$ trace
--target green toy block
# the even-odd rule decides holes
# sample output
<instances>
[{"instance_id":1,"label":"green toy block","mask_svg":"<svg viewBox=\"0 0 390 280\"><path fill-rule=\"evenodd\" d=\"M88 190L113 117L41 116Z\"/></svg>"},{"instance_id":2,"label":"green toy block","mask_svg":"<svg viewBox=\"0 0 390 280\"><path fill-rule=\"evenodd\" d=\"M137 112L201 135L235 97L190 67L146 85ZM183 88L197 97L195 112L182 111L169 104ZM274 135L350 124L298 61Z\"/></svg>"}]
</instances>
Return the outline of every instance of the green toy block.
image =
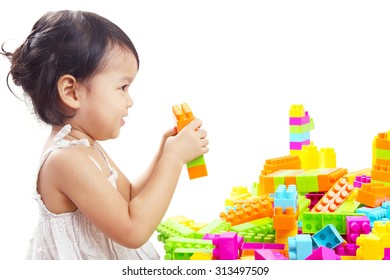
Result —
<instances>
[{"instance_id":1,"label":"green toy block","mask_svg":"<svg viewBox=\"0 0 390 280\"><path fill-rule=\"evenodd\" d=\"M189 162L187 162L187 167L189 168L201 165L204 165L205 163L204 157L203 155L196 158Z\"/></svg>"},{"instance_id":2,"label":"green toy block","mask_svg":"<svg viewBox=\"0 0 390 280\"><path fill-rule=\"evenodd\" d=\"M375 155L377 159L390 160L390 150L378 149L375 150Z\"/></svg>"},{"instance_id":3,"label":"green toy block","mask_svg":"<svg viewBox=\"0 0 390 280\"><path fill-rule=\"evenodd\" d=\"M173 260L190 260L191 257L194 253L199 252L208 254L212 254L213 250L214 249L206 249L188 248L177 248L173 253Z\"/></svg>"},{"instance_id":4,"label":"green toy block","mask_svg":"<svg viewBox=\"0 0 390 280\"><path fill-rule=\"evenodd\" d=\"M215 219L205 226L198 231L194 233L194 237L197 238L201 239L206 233L217 234L218 234L229 231L231 226L231 224L225 221L219 219Z\"/></svg>"},{"instance_id":5,"label":"green toy block","mask_svg":"<svg viewBox=\"0 0 390 280\"><path fill-rule=\"evenodd\" d=\"M170 260L174 259L174 250L175 252L178 248L195 249L213 249L212 240L206 240L191 238L174 237L166 240L164 247L166 254L164 257L165 260Z\"/></svg>"},{"instance_id":6,"label":"green toy block","mask_svg":"<svg viewBox=\"0 0 390 280\"><path fill-rule=\"evenodd\" d=\"M157 236L158 240L164 243L169 238L178 236L181 237L194 237L195 233L195 231L173 220L167 220L161 223L160 223L158 227L157 228L157 232L160 234Z\"/></svg>"}]
</instances>

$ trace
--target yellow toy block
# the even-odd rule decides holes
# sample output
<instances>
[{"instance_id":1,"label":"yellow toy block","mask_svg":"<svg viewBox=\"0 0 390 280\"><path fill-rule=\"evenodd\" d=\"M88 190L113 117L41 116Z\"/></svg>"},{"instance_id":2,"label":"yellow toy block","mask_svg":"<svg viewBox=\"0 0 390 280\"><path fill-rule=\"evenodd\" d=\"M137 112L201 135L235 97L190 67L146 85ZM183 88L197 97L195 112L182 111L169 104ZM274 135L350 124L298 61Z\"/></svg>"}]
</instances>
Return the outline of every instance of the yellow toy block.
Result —
<instances>
[{"instance_id":1,"label":"yellow toy block","mask_svg":"<svg viewBox=\"0 0 390 280\"><path fill-rule=\"evenodd\" d=\"M184 216L175 216L173 217L169 217L168 220L171 220L179 223L185 226L190 227L194 222L195 221Z\"/></svg>"},{"instance_id":2,"label":"yellow toy block","mask_svg":"<svg viewBox=\"0 0 390 280\"><path fill-rule=\"evenodd\" d=\"M335 168L336 166L336 154L333 148L321 148L320 151L320 162L319 164L321 168Z\"/></svg>"},{"instance_id":3,"label":"yellow toy block","mask_svg":"<svg viewBox=\"0 0 390 280\"><path fill-rule=\"evenodd\" d=\"M213 260L213 258L212 254L205 253L203 252L195 252L190 258L190 260Z\"/></svg>"},{"instance_id":4,"label":"yellow toy block","mask_svg":"<svg viewBox=\"0 0 390 280\"><path fill-rule=\"evenodd\" d=\"M301 154L301 165L302 169L306 170L309 169L318 169L320 165L319 163L320 161L320 154L316 146L311 141L310 145L306 145L302 147Z\"/></svg>"},{"instance_id":5,"label":"yellow toy block","mask_svg":"<svg viewBox=\"0 0 390 280\"><path fill-rule=\"evenodd\" d=\"M305 112L304 108L302 104L294 104L290 106L289 115L289 117L303 117L305 116Z\"/></svg>"}]
</instances>

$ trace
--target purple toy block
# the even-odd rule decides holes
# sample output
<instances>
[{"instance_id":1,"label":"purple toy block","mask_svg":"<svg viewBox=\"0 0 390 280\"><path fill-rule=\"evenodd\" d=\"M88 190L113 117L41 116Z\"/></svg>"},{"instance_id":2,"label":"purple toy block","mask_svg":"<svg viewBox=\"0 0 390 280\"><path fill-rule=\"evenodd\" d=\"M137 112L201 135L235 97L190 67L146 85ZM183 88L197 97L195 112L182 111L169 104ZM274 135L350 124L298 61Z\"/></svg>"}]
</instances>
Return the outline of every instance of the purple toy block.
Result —
<instances>
[{"instance_id":1,"label":"purple toy block","mask_svg":"<svg viewBox=\"0 0 390 280\"><path fill-rule=\"evenodd\" d=\"M242 236L238 236L236 232L225 232L217 236L213 239L212 238L212 243L215 247L213 250L213 255L215 259L224 260L234 260L239 258L239 257L243 242L243 238Z\"/></svg>"},{"instance_id":2,"label":"purple toy block","mask_svg":"<svg viewBox=\"0 0 390 280\"><path fill-rule=\"evenodd\" d=\"M345 244L341 244L334 249L337 255L342 256L356 256L356 251L359 247L359 246L353 243L349 243Z\"/></svg>"},{"instance_id":3,"label":"purple toy block","mask_svg":"<svg viewBox=\"0 0 390 280\"><path fill-rule=\"evenodd\" d=\"M362 175L360 176L356 176L354 183L354 187L359 188L361 188L361 185L364 183L371 183L371 178L370 176Z\"/></svg>"},{"instance_id":4,"label":"purple toy block","mask_svg":"<svg viewBox=\"0 0 390 280\"><path fill-rule=\"evenodd\" d=\"M302 142L290 142L290 150L302 150L302 146L306 145L310 145L310 140L306 140Z\"/></svg>"},{"instance_id":5,"label":"purple toy block","mask_svg":"<svg viewBox=\"0 0 390 280\"><path fill-rule=\"evenodd\" d=\"M314 206L315 206L324 195L326 193L322 192L311 192L313 193L308 193L304 196L311 201L309 207L308 207L310 211Z\"/></svg>"},{"instance_id":6,"label":"purple toy block","mask_svg":"<svg viewBox=\"0 0 390 280\"><path fill-rule=\"evenodd\" d=\"M315 250L314 250L312 254L308 256L305 260L341 260L340 256L335 253L334 250L322 246Z\"/></svg>"},{"instance_id":7,"label":"purple toy block","mask_svg":"<svg viewBox=\"0 0 390 280\"><path fill-rule=\"evenodd\" d=\"M390 248L384 248L384 258L381 260L390 260Z\"/></svg>"},{"instance_id":8,"label":"purple toy block","mask_svg":"<svg viewBox=\"0 0 390 280\"><path fill-rule=\"evenodd\" d=\"M356 239L362 234L366 234L370 233L371 230L370 225L370 220L365 216L347 216L346 219L346 232L347 242L350 243L356 243Z\"/></svg>"},{"instance_id":9,"label":"purple toy block","mask_svg":"<svg viewBox=\"0 0 390 280\"><path fill-rule=\"evenodd\" d=\"M255 250L255 260L289 260L285 256L278 252L271 249L257 249L259 250Z\"/></svg>"},{"instance_id":10,"label":"purple toy block","mask_svg":"<svg viewBox=\"0 0 390 280\"><path fill-rule=\"evenodd\" d=\"M289 125L302 125L310 123L310 115L309 117L308 112L305 112L305 116L303 117L290 117L289 120Z\"/></svg>"},{"instance_id":11,"label":"purple toy block","mask_svg":"<svg viewBox=\"0 0 390 280\"><path fill-rule=\"evenodd\" d=\"M216 234L206 233L203 237L202 239L205 240L212 240L217 237L219 237L220 234Z\"/></svg>"},{"instance_id":12,"label":"purple toy block","mask_svg":"<svg viewBox=\"0 0 390 280\"><path fill-rule=\"evenodd\" d=\"M244 242L242 246L242 250L250 250L265 249L280 250L284 250L285 246L285 244L273 243L269 243L251 242Z\"/></svg>"}]
</instances>

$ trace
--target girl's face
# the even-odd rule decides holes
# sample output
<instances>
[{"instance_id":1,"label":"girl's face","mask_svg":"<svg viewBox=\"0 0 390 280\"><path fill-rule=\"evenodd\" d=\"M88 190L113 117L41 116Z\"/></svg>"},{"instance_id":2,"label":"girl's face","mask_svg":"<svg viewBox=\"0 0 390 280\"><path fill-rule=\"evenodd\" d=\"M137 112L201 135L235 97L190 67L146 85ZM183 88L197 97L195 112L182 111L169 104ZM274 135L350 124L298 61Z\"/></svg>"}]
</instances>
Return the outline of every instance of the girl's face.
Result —
<instances>
[{"instance_id":1,"label":"girl's face","mask_svg":"<svg viewBox=\"0 0 390 280\"><path fill-rule=\"evenodd\" d=\"M135 56L131 51L115 46L109 51L104 59L105 63L102 71L98 72L88 83L88 86L81 86L81 105L77 113L80 127L83 131L95 140L101 140L112 139L118 137L121 128L125 123L124 119L128 114L128 109L133 105L133 101L128 92L130 86L136 75L138 66Z\"/></svg>"}]
</instances>

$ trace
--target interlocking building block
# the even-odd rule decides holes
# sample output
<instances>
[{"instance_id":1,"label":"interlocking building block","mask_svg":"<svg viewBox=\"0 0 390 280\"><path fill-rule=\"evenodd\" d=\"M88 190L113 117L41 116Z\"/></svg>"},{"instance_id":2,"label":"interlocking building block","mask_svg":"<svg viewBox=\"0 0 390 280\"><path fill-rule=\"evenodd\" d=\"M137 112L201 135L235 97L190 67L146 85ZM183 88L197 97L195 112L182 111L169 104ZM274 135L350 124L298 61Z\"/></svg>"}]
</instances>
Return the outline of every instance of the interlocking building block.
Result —
<instances>
[{"instance_id":1,"label":"interlocking building block","mask_svg":"<svg viewBox=\"0 0 390 280\"><path fill-rule=\"evenodd\" d=\"M313 212L335 212L337 209L352 192L354 189L353 185L349 184L345 178L340 178L324 196L320 200L311 210Z\"/></svg>"},{"instance_id":2,"label":"interlocking building block","mask_svg":"<svg viewBox=\"0 0 390 280\"><path fill-rule=\"evenodd\" d=\"M337 164L336 163L336 152L335 154L334 148L320 148L320 153L319 164L320 168L336 168Z\"/></svg>"},{"instance_id":3,"label":"interlocking building block","mask_svg":"<svg viewBox=\"0 0 390 280\"><path fill-rule=\"evenodd\" d=\"M354 243L343 243L345 244L341 244L335 248L335 251L337 255L342 256L356 256L356 251L359 246Z\"/></svg>"},{"instance_id":4,"label":"interlocking building block","mask_svg":"<svg viewBox=\"0 0 390 280\"><path fill-rule=\"evenodd\" d=\"M243 257L244 256L250 255L254 255L254 251L260 249L264 249L281 250L285 250L285 244L270 243L252 242L244 242L241 248Z\"/></svg>"},{"instance_id":5,"label":"interlocking building block","mask_svg":"<svg viewBox=\"0 0 390 280\"><path fill-rule=\"evenodd\" d=\"M379 221L375 221L372 233L366 234L361 235L357 238L356 243L359 247L356 252L356 259L361 260L382 260L384 257L385 248L390 248L390 222L383 223Z\"/></svg>"},{"instance_id":6,"label":"interlocking building block","mask_svg":"<svg viewBox=\"0 0 390 280\"><path fill-rule=\"evenodd\" d=\"M175 237L186 237L190 238L194 237L195 231L173 220L167 220L161 223L160 223L158 227L157 226L157 231L159 234L157 237L159 241L165 243L168 238Z\"/></svg>"},{"instance_id":7,"label":"interlocking building block","mask_svg":"<svg viewBox=\"0 0 390 280\"><path fill-rule=\"evenodd\" d=\"M390 186L386 186L381 183L371 183L367 184L363 184L360 189L358 189L356 201L357 201L367 206L372 207L378 207L385 201L390 201Z\"/></svg>"},{"instance_id":8,"label":"interlocking building block","mask_svg":"<svg viewBox=\"0 0 390 280\"><path fill-rule=\"evenodd\" d=\"M287 188L286 185L279 185L275 193L274 202L274 207L282 207L284 212L286 208L287 207L293 207L295 213L297 210L297 205L298 193L295 185L289 185Z\"/></svg>"},{"instance_id":9,"label":"interlocking building block","mask_svg":"<svg viewBox=\"0 0 390 280\"><path fill-rule=\"evenodd\" d=\"M320 247L314 250L306 259L307 260L339 260L341 259L339 255L338 255L332 250L326 247L322 246L320 246Z\"/></svg>"},{"instance_id":10,"label":"interlocking building block","mask_svg":"<svg viewBox=\"0 0 390 280\"><path fill-rule=\"evenodd\" d=\"M267 249L257 249L259 250L255 250L255 260L289 260L285 256L278 251L277 250Z\"/></svg>"},{"instance_id":11,"label":"interlocking building block","mask_svg":"<svg viewBox=\"0 0 390 280\"><path fill-rule=\"evenodd\" d=\"M258 198L254 198L253 203L246 203L242 206L237 204L235 211L234 209L229 209L227 213L223 212L220 213L220 218L225 221L231 223L232 226L263 218L266 217L273 217L273 210L271 202L267 196L263 195Z\"/></svg>"},{"instance_id":12,"label":"interlocking building block","mask_svg":"<svg viewBox=\"0 0 390 280\"><path fill-rule=\"evenodd\" d=\"M273 219L274 221L274 227L276 231L281 230L292 230L296 228L297 224L297 216L292 207L287 207L284 213L282 207L276 207Z\"/></svg>"},{"instance_id":13,"label":"interlocking building block","mask_svg":"<svg viewBox=\"0 0 390 280\"><path fill-rule=\"evenodd\" d=\"M377 181L381 182L388 183L390 182L390 166L375 164L372 169L371 178L373 181ZM390 150L389 151L390 153Z\"/></svg>"},{"instance_id":14,"label":"interlocking building block","mask_svg":"<svg viewBox=\"0 0 390 280\"><path fill-rule=\"evenodd\" d=\"M319 165L320 159L320 154L317 147L312 142L308 145L303 146L300 155L301 161L301 165L302 169L306 170L309 169L316 169L320 168L320 163Z\"/></svg>"},{"instance_id":15,"label":"interlocking building block","mask_svg":"<svg viewBox=\"0 0 390 280\"><path fill-rule=\"evenodd\" d=\"M385 151L389 151L390 149L390 138L389 140L390 131L387 133L379 133L374 139L372 147L372 165L376 164L389 166L390 164L390 160L385 158L378 157L378 155L377 151L380 150Z\"/></svg>"},{"instance_id":16,"label":"interlocking building block","mask_svg":"<svg viewBox=\"0 0 390 280\"><path fill-rule=\"evenodd\" d=\"M289 259L292 260L303 260L311 254L313 249L311 236L308 234L300 234L293 237L288 237L288 241Z\"/></svg>"},{"instance_id":17,"label":"interlocking building block","mask_svg":"<svg viewBox=\"0 0 390 280\"><path fill-rule=\"evenodd\" d=\"M371 229L370 224L370 220L365 216L347 216L346 219L346 231L347 242L350 243L356 243L356 238L362 234L366 234L370 233Z\"/></svg>"},{"instance_id":18,"label":"interlocking building block","mask_svg":"<svg viewBox=\"0 0 390 280\"><path fill-rule=\"evenodd\" d=\"M168 239L167 239L165 244L164 247L166 254L164 257L165 260L170 260L175 259L174 255L174 251L179 248L183 248L202 249L213 249L213 245L211 240L205 240L190 238L177 237L173 237ZM188 260L189 258L190 256L188 256Z\"/></svg>"},{"instance_id":19,"label":"interlocking building block","mask_svg":"<svg viewBox=\"0 0 390 280\"><path fill-rule=\"evenodd\" d=\"M221 260L234 260L239 258L240 256L239 249L240 251L243 243L243 241L242 237L238 236L236 232L226 232L216 236L212 241L212 243L215 247L213 250L213 255L214 259Z\"/></svg>"},{"instance_id":20,"label":"interlocking building block","mask_svg":"<svg viewBox=\"0 0 390 280\"><path fill-rule=\"evenodd\" d=\"M171 259L165 259L168 260L186 260L199 259L199 257L197 258L193 258L196 253L198 257L200 253L203 257L203 260L211 260L212 258L212 250L214 249L198 248L178 248L174 250L172 254L173 258Z\"/></svg>"},{"instance_id":21,"label":"interlocking building block","mask_svg":"<svg viewBox=\"0 0 390 280\"><path fill-rule=\"evenodd\" d=\"M340 234L346 234L346 216L363 216L363 213L322 213L310 212L306 212L302 214L302 233L315 233L322 229L326 225L330 224L334 226Z\"/></svg>"},{"instance_id":22,"label":"interlocking building block","mask_svg":"<svg viewBox=\"0 0 390 280\"><path fill-rule=\"evenodd\" d=\"M269 217L265 217L260 219L241 224L231 227L230 231L239 233L237 235L243 236L245 242L266 242L270 243L275 241L275 231L273 225L273 219Z\"/></svg>"},{"instance_id":23,"label":"interlocking building block","mask_svg":"<svg viewBox=\"0 0 390 280\"><path fill-rule=\"evenodd\" d=\"M300 118L305 116L305 112L304 108L302 104L293 104L290 106L289 113L289 117L292 118Z\"/></svg>"},{"instance_id":24,"label":"interlocking building block","mask_svg":"<svg viewBox=\"0 0 390 280\"><path fill-rule=\"evenodd\" d=\"M264 165L263 170L268 170L274 172L279 170L294 169L300 169L301 167L301 162L299 156L293 155L289 155L277 158L267 159L265 164Z\"/></svg>"},{"instance_id":25,"label":"interlocking building block","mask_svg":"<svg viewBox=\"0 0 390 280\"><path fill-rule=\"evenodd\" d=\"M205 234L209 233L214 234L220 234L224 232L226 232L230 230L231 224L225 221L219 219L215 219L205 226L203 227L199 230L195 232L194 233L194 237L199 239L203 238Z\"/></svg>"},{"instance_id":26,"label":"interlocking building block","mask_svg":"<svg viewBox=\"0 0 390 280\"><path fill-rule=\"evenodd\" d=\"M186 102L180 105L180 107L177 105L172 106L172 110L175 117L177 121L177 128L179 132L188 124L195 119L192 111ZM187 163L187 168L190 180L193 179L205 176L209 175L208 174L203 155Z\"/></svg>"},{"instance_id":27,"label":"interlocking building block","mask_svg":"<svg viewBox=\"0 0 390 280\"><path fill-rule=\"evenodd\" d=\"M365 207L361 207L356 210L356 213L364 214L365 215L369 218L371 227L374 225L374 222L384 220L386 220L390 217L387 217L388 213L387 209L380 207L373 208Z\"/></svg>"},{"instance_id":28,"label":"interlocking building block","mask_svg":"<svg viewBox=\"0 0 390 280\"><path fill-rule=\"evenodd\" d=\"M390 248L385 248L384 251L384 258L381 260L390 260Z\"/></svg>"},{"instance_id":29,"label":"interlocking building block","mask_svg":"<svg viewBox=\"0 0 390 280\"><path fill-rule=\"evenodd\" d=\"M366 175L359 175L361 176L356 176L356 177L353 183L355 188L361 188L362 184L369 183L371 183L371 177Z\"/></svg>"},{"instance_id":30,"label":"interlocking building block","mask_svg":"<svg viewBox=\"0 0 390 280\"><path fill-rule=\"evenodd\" d=\"M332 224L328 224L323 228L312 236L312 238L317 247L323 246L332 249L343 243L344 241L343 239L337 230Z\"/></svg>"}]
</instances>

